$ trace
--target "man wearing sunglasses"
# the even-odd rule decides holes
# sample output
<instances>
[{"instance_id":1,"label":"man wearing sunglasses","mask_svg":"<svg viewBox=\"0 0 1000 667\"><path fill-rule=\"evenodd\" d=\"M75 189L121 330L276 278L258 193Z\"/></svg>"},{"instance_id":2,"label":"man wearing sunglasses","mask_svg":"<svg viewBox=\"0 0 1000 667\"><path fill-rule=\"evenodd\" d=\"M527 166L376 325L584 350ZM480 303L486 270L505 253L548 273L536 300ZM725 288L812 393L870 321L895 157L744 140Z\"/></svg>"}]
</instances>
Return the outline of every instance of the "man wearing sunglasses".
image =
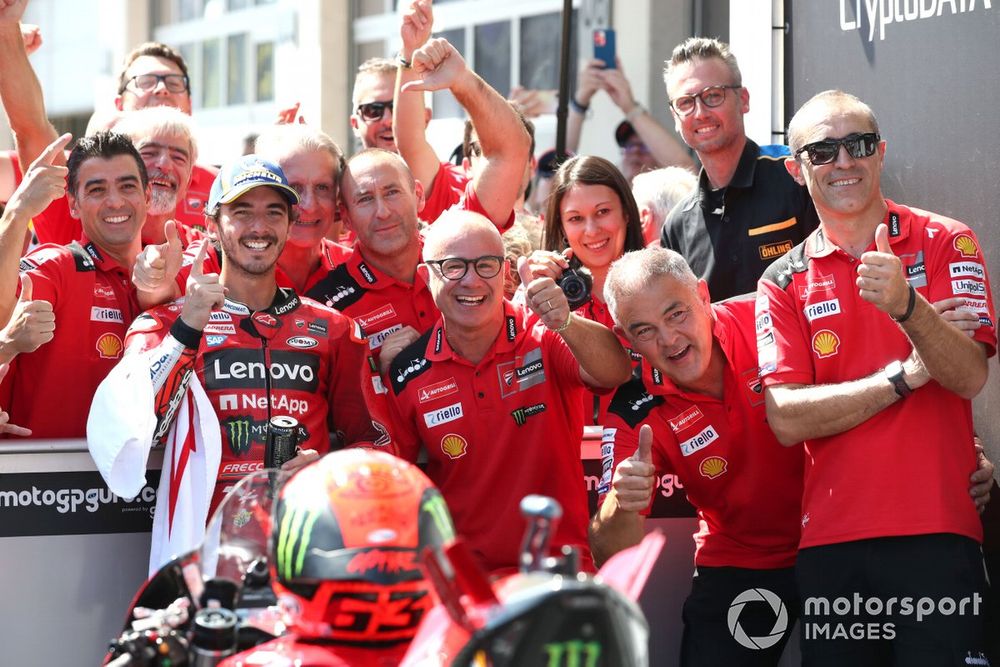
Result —
<instances>
[{"instance_id":1,"label":"man wearing sunglasses","mask_svg":"<svg viewBox=\"0 0 1000 667\"><path fill-rule=\"evenodd\" d=\"M936 665L985 664L982 602L986 587L981 548L982 526L966 490L969 473L976 468L971 403L987 379L987 358L996 352L993 300L982 251L974 233L963 223L886 200L879 189L886 148L872 109L850 94L829 90L812 98L795 114L788 129L792 154L785 162L790 175L807 188L820 218L820 228L767 270L759 283L756 320L760 373L764 386L768 422L782 445L804 442L807 459L797 576L803 606L804 665L879 664ZM950 298L962 300L960 310L979 325L965 333L950 325L930 303ZM814 631L827 623L867 628L864 638L839 639ZM934 609L919 616L887 601L929 598ZM842 598L859 601L843 614L811 601ZM949 612L948 599L965 605L965 613Z\"/></svg>"},{"instance_id":2,"label":"man wearing sunglasses","mask_svg":"<svg viewBox=\"0 0 1000 667\"><path fill-rule=\"evenodd\" d=\"M572 314L562 290L549 278L533 279L522 261L527 304L541 320L529 327L525 312L504 299L504 245L497 228L481 215L466 211L446 211L427 233L419 273L427 282L442 318L395 358L389 370L390 429L402 457L415 462L422 450L428 459L428 475L439 487L452 511L456 527L483 566L492 572L516 567L523 525L518 506L522 496L536 492L557 498L564 512L554 539L554 550L567 543L579 547L586 563L591 564L587 542L588 509L578 442L583 428L583 391L614 387L627 380L632 364L610 329Z\"/></svg>"},{"instance_id":3,"label":"man wearing sunglasses","mask_svg":"<svg viewBox=\"0 0 1000 667\"><path fill-rule=\"evenodd\" d=\"M668 215L661 232L661 244L682 254L698 277L707 281L712 298L718 300L754 291L758 279L768 265L804 239L819 224L806 191L787 176L781 157L767 147L761 148L746 136L743 116L749 111L750 93L743 85L738 63L727 45L714 39L692 37L675 48L663 75L677 131L703 164L697 188Z\"/></svg>"}]
</instances>

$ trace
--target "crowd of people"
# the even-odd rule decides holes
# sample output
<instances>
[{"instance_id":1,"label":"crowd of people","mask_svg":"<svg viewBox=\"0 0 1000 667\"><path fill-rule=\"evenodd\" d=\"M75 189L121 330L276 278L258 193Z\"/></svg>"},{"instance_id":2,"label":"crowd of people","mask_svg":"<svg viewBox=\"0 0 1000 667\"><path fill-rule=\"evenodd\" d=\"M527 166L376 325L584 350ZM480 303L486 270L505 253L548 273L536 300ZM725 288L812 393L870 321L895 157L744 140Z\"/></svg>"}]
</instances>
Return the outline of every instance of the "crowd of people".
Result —
<instances>
[{"instance_id":1,"label":"crowd of people","mask_svg":"<svg viewBox=\"0 0 1000 667\"><path fill-rule=\"evenodd\" d=\"M352 446L380 449L425 466L476 560L494 575L516 570L522 522L517 505L526 494L552 495L564 508L553 546L575 546L588 570L642 539L657 476L677 474L699 515L693 585L684 606L683 665L777 665L792 628L758 651L734 638L730 607L743 590L767 589L802 623L804 664L988 664L985 614L874 612L863 604L839 616L805 600L986 599L978 510L989 500L993 469L977 442L970 403L987 381L987 359L996 352L995 315L983 251L973 230L959 221L887 200L880 185L887 147L873 109L849 93L829 90L810 99L793 115L786 147L756 145L743 130L751 99L732 51L720 40L692 37L676 47L665 63L664 82L679 141L636 101L619 63L585 62L569 107L572 146L594 95L606 92L626 117L615 130L623 164L590 155L536 160L533 125L520 109L486 83L447 40L434 37L431 0L413 0L401 15L398 56L363 63L353 85L351 125L362 149L348 156L320 127L283 122L258 133L252 152L215 167L199 164L186 62L164 44L141 44L122 64L114 118L100 120L86 137L60 136L46 117L44 95L27 56L36 32L19 24L26 1L0 2L0 98L16 139L17 185L0 218L0 430L6 437L85 438L111 490L127 498L142 487L150 447L165 446L150 567L200 539L207 517L235 481L261 465L272 418L294 417L299 448L286 469L305 467L330 451ZM468 114L459 163L441 162L428 141L425 91L449 90ZM579 446L585 425L603 427L600 508L590 518ZM808 631L824 625L870 626L892 624L879 638ZM583 297L566 287L568 276L583 277Z\"/></svg>"}]
</instances>

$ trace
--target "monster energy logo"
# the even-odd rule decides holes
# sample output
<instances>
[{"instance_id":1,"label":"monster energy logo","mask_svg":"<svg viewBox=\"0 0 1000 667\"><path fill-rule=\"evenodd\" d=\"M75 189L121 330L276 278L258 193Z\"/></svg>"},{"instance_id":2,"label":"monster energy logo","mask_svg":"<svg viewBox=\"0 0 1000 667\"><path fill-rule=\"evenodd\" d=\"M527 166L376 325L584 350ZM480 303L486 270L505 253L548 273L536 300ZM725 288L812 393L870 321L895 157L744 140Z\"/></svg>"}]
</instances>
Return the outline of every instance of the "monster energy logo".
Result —
<instances>
[{"instance_id":1,"label":"monster energy logo","mask_svg":"<svg viewBox=\"0 0 1000 667\"><path fill-rule=\"evenodd\" d=\"M311 537L311 531L321 512L308 509L292 509L282 516L276 548L276 567L280 576L286 580L290 580L296 577L301 573Z\"/></svg>"},{"instance_id":2,"label":"monster energy logo","mask_svg":"<svg viewBox=\"0 0 1000 667\"><path fill-rule=\"evenodd\" d=\"M261 440L261 436L264 431L264 424L255 420L248 416L223 419L221 423L226 432L231 451L237 456L249 452L252 442Z\"/></svg>"},{"instance_id":3,"label":"monster energy logo","mask_svg":"<svg viewBox=\"0 0 1000 667\"><path fill-rule=\"evenodd\" d=\"M547 667L596 667L602 651L601 643L594 641L570 640L570 641L546 644L543 647L548 657Z\"/></svg>"},{"instance_id":4,"label":"monster energy logo","mask_svg":"<svg viewBox=\"0 0 1000 667\"><path fill-rule=\"evenodd\" d=\"M454 530L447 506L442 496L438 493L433 493L421 504L421 512L427 512L431 516L437 529L443 540L450 540L454 538Z\"/></svg>"},{"instance_id":5,"label":"monster energy logo","mask_svg":"<svg viewBox=\"0 0 1000 667\"><path fill-rule=\"evenodd\" d=\"M524 425L529 417L542 412L546 409L545 403L541 403L516 409L510 413L519 427Z\"/></svg>"}]
</instances>

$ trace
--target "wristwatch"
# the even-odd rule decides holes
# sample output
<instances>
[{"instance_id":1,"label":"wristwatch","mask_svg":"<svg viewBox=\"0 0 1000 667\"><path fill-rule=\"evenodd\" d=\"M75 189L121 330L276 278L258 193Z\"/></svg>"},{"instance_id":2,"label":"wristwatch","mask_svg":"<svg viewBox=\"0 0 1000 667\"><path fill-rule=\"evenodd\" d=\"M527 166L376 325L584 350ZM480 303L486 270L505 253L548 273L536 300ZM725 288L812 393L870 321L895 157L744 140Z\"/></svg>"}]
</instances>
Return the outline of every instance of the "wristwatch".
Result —
<instances>
[{"instance_id":1,"label":"wristwatch","mask_svg":"<svg viewBox=\"0 0 1000 667\"><path fill-rule=\"evenodd\" d=\"M886 377L892 384L896 393L902 398L905 398L912 394L912 390L905 382L902 364L898 359L888 364L883 370Z\"/></svg>"}]
</instances>

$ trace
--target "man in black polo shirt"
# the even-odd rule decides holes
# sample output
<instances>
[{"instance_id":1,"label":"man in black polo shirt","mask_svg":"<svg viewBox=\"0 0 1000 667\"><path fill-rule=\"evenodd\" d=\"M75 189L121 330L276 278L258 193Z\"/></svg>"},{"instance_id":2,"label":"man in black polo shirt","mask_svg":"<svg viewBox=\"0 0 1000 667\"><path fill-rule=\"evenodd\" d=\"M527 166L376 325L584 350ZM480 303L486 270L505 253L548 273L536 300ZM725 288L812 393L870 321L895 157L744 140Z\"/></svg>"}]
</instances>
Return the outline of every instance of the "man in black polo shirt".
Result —
<instances>
[{"instance_id":1,"label":"man in black polo shirt","mask_svg":"<svg viewBox=\"0 0 1000 667\"><path fill-rule=\"evenodd\" d=\"M745 135L743 115L749 111L749 91L741 85L741 70L727 45L712 38L690 38L675 48L665 70L665 82L677 131L697 154L703 166L698 188L669 214L662 229L661 244L682 254L698 277L707 281L713 301L756 290L757 280L770 263L803 240L819 223L807 191L790 177L783 164L787 150L762 149Z\"/></svg>"}]
</instances>

